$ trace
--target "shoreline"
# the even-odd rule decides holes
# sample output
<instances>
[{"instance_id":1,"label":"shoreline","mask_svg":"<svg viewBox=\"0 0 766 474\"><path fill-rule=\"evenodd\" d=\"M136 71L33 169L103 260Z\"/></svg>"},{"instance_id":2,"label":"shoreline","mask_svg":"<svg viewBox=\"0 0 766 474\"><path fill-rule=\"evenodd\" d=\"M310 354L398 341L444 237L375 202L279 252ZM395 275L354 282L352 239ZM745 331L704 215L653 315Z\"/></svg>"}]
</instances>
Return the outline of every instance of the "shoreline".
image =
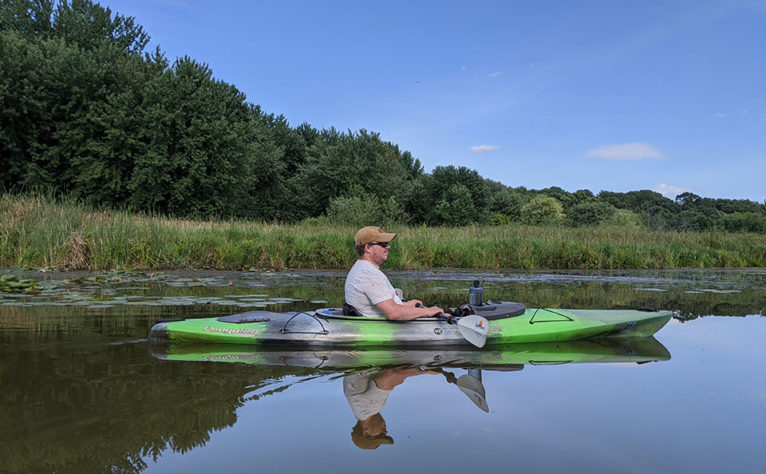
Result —
<instances>
[{"instance_id":1,"label":"shoreline","mask_svg":"<svg viewBox=\"0 0 766 474\"><path fill-rule=\"evenodd\" d=\"M99 211L80 204L60 204L41 197L11 197L5 194L0 201L0 268L100 271L184 271L347 270L358 257L353 249L353 236L358 227L335 225L326 220L314 219L292 224L266 223L242 220L201 221L144 215L112 210ZM388 270L412 270L459 269L492 271L571 270L745 269L766 267L766 234L720 232L684 232L652 230L625 226L572 227L511 224L457 227L389 226L385 230L399 234L384 268Z\"/></svg>"}]
</instances>

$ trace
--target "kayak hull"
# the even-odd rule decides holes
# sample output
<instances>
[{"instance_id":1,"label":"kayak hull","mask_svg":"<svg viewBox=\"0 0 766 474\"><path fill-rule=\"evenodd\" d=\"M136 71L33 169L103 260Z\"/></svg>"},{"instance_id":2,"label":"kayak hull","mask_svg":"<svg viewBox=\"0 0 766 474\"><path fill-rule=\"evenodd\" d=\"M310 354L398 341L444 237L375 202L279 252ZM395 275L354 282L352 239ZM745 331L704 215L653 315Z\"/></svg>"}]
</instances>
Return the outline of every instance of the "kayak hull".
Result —
<instances>
[{"instance_id":1,"label":"kayak hull","mask_svg":"<svg viewBox=\"0 0 766 474\"><path fill-rule=\"evenodd\" d=\"M457 326L441 318L422 318L406 322L391 321L384 318L374 318L343 316L339 309L329 308L313 311L276 313L264 311L254 311L218 318L201 318L159 322L150 330L149 339L155 341L198 342L271 346L283 345L314 347L428 346L468 345ZM668 311L534 309L527 309L514 316L491 319L486 345L519 343L568 341L602 337L638 337L651 336L665 325L673 314Z\"/></svg>"},{"instance_id":2,"label":"kayak hull","mask_svg":"<svg viewBox=\"0 0 766 474\"><path fill-rule=\"evenodd\" d=\"M655 361L665 361L671 358L669 351L652 336L635 338L601 338L585 340L558 342L511 344L480 349L472 347L451 347L424 349L374 348L365 350L317 349L254 348L247 346L228 344L164 344L153 347L152 355L157 359L171 361L239 363L266 366L280 366L336 370L364 370L370 368L399 367L403 366L433 368L465 368L500 371L510 371L521 370L524 365L558 365L574 363L643 363Z\"/></svg>"}]
</instances>

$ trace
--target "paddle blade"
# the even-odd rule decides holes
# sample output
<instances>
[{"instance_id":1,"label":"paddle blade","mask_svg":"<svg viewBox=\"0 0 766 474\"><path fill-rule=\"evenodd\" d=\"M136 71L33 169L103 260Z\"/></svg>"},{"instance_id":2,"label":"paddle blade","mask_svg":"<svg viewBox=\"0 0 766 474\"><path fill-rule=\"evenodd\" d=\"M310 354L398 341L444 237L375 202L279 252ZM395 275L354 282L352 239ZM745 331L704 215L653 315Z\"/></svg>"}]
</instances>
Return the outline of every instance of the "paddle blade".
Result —
<instances>
[{"instance_id":1,"label":"paddle blade","mask_svg":"<svg viewBox=\"0 0 766 474\"><path fill-rule=\"evenodd\" d=\"M464 374L458 378L457 383L458 386L463 393L469 397L469 399L485 412L490 411L486 400L486 396L484 386L480 380L468 374Z\"/></svg>"},{"instance_id":2,"label":"paddle blade","mask_svg":"<svg viewBox=\"0 0 766 474\"><path fill-rule=\"evenodd\" d=\"M457 321L458 328L462 336L472 344L480 348L484 346L486 342L487 335L489 331L489 323L487 319L477 315L468 315L461 318Z\"/></svg>"}]
</instances>

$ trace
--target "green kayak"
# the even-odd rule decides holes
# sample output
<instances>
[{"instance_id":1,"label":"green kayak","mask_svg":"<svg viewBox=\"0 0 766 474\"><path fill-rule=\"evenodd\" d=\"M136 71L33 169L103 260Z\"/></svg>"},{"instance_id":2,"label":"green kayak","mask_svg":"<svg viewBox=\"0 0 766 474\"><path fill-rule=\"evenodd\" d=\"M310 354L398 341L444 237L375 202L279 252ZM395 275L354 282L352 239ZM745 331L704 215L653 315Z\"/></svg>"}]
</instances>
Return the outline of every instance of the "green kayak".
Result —
<instances>
[{"instance_id":1,"label":"green kayak","mask_svg":"<svg viewBox=\"0 0 766 474\"><path fill-rule=\"evenodd\" d=\"M246 344L267 346L292 345L311 347L435 346L473 344L482 347L485 338L486 345L517 343L566 341L602 337L640 337L653 335L671 319L671 311L633 310L529 309L518 303L502 302L487 302L477 305L462 305L462 316L447 318L423 318L406 322L397 322L382 318L347 316L338 308L327 308L314 311L277 313L264 311L254 311L216 318L204 318L160 321L151 328L149 335L150 341L171 341ZM471 340L471 330L481 331L481 344Z\"/></svg>"}]
</instances>

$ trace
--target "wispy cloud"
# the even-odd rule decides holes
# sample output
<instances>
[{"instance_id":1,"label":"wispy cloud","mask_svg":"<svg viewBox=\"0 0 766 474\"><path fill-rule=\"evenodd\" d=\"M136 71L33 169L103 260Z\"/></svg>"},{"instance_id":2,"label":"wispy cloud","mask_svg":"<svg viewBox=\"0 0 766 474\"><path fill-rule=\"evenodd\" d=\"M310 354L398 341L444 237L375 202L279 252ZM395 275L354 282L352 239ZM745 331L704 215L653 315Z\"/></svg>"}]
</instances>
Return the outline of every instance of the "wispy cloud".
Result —
<instances>
[{"instance_id":1,"label":"wispy cloud","mask_svg":"<svg viewBox=\"0 0 766 474\"><path fill-rule=\"evenodd\" d=\"M480 154L489 151L499 150L499 146L495 145L491 145L484 144L470 147L470 150L475 153Z\"/></svg>"},{"instance_id":2,"label":"wispy cloud","mask_svg":"<svg viewBox=\"0 0 766 474\"><path fill-rule=\"evenodd\" d=\"M727 114L718 112L720 113L715 113L715 117L720 118L726 118L727 116Z\"/></svg>"},{"instance_id":3,"label":"wispy cloud","mask_svg":"<svg viewBox=\"0 0 766 474\"><path fill-rule=\"evenodd\" d=\"M674 197L685 192L689 189L681 187L674 186L662 183L655 187L653 191L657 192L667 197Z\"/></svg>"},{"instance_id":4,"label":"wispy cloud","mask_svg":"<svg viewBox=\"0 0 766 474\"><path fill-rule=\"evenodd\" d=\"M666 156L658 149L647 143L627 143L625 144L605 145L586 151L585 156L593 158L622 161L633 160L662 159Z\"/></svg>"},{"instance_id":5,"label":"wispy cloud","mask_svg":"<svg viewBox=\"0 0 766 474\"><path fill-rule=\"evenodd\" d=\"M502 75L502 72L494 72L488 75L489 78L493 78L498 77Z\"/></svg>"}]
</instances>

